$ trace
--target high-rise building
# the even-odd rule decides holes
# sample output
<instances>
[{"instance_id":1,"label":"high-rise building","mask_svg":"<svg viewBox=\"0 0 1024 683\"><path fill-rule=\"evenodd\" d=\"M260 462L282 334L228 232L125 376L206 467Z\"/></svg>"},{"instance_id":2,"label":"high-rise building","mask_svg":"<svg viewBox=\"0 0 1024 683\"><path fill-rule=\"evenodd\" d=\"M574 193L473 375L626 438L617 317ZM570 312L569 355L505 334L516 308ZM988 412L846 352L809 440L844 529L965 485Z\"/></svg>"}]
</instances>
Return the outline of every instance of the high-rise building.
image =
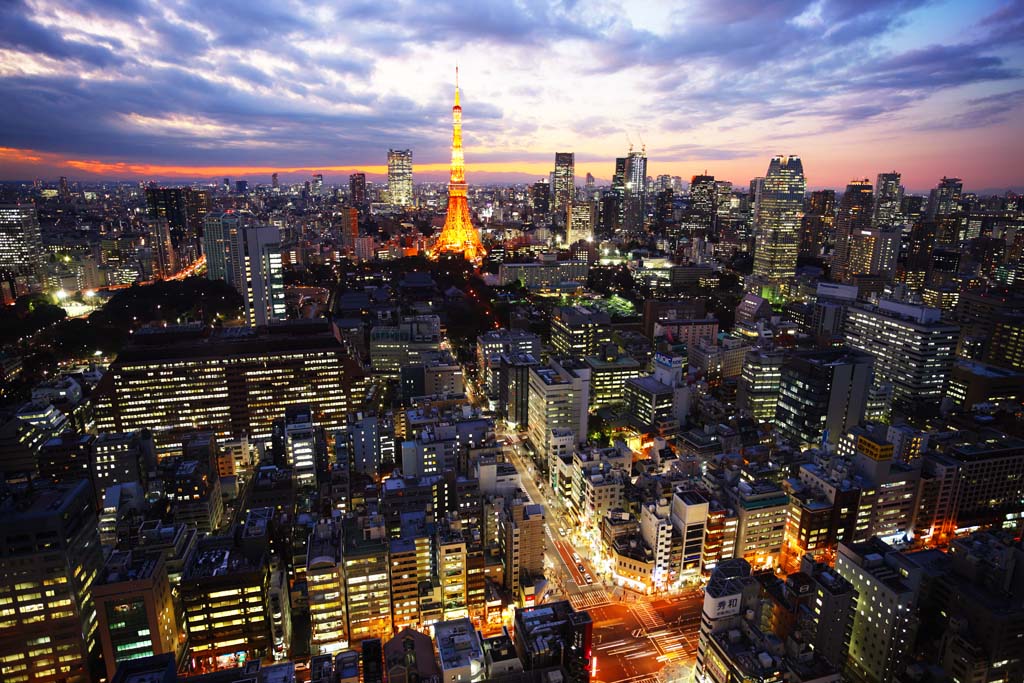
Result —
<instances>
[{"instance_id":1,"label":"high-rise building","mask_svg":"<svg viewBox=\"0 0 1024 683\"><path fill-rule=\"evenodd\" d=\"M14 491L6 490L0 496L0 511L7 529L0 553L0 676L5 683L49 683L96 680L99 661L95 607L92 590L103 563L92 491L86 480L71 483Z\"/></svg>"},{"instance_id":2,"label":"high-rise building","mask_svg":"<svg viewBox=\"0 0 1024 683\"><path fill-rule=\"evenodd\" d=\"M800 245L799 250L800 256L815 258L821 256L828 242L835 223L835 190L819 190L811 193L807 205L807 209L801 220Z\"/></svg>"},{"instance_id":3,"label":"high-rise building","mask_svg":"<svg viewBox=\"0 0 1024 683\"><path fill-rule=\"evenodd\" d=\"M770 421L774 419L781 385L781 371L785 356L784 352L759 349L752 349L746 353L740 379L737 402L740 408L747 411L756 421Z\"/></svg>"},{"instance_id":4,"label":"high-rise building","mask_svg":"<svg viewBox=\"0 0 1024 683\"><path fill-rule=\"evenodd\" d=\"M44 253L41 238L40 228L35 207L31 205L0 205L0 278L24 275L33 275L41 280Z\"/></svg>"},{"instance_id":5,"label":"high-rise building","mask_svg":"<svg viewBox=\"0 0 1024 683\"><path fill-rule=\"evenodd\" d=\"M835 249L832 259L832 279L839 281L848 281L850 273L849 268L850 254L853 241L860 238L862 232L870 229L874 199L873 189L868 179L851 181L847 186L839 204L838 214L836 220L836 232Z\"/></svg>"},{"instance_id":6,"label":"high-rise building","mask_svg":"<svg viewBox=\"0 0 1024 683\"><path fill-rule=\"evenodd\" d=\"M458 83L458 72L456 68L456 78L455 99L453 109L453 128L447 213L444 226L436 241L429 251L429 255L435 259L442 254L461 254L467 261L478 262L487 254L481 243L479 232L473 224L469 210L467 198L468 187L465 176L465 164L462 141L462 111Z\"/></svg>"},{"instance_id":7,"label":"high-rise building","mask_svg":"<svg viewBox=\"0 0 1024 683\"><path fill-rule=\"evenodd\" d=\"M323 522L315 526L308 540L306 564L306 577L311 628L311 648L315 654L333 653L348 647L347 621L345 609L346 603L344 590L341 530L335 522Z\"/></svg>"},{"instance_id":8,"label":"high-rise building","mask_svg":"<svg viewBox=\"0 0 1024 683\"><path fill-rule=\"evenodd\" d=\"M795 275L798 248L800 223L806 185L801 159L796 156L775 156L771 161L756 203L755 218L756 240L754 255L754 275L772 285L779 285Z\"/></svg>"},{"instance_id":9,"label":"high-rise building","mask_svg":"<svg viewBox=\"0 0 1024 683\"><path fill-rule=\"evenodd\" d=\"M560 428L570 429L577 443L587 439L589 388L589 369L567 368L552 360L548 367L530 367L528 414L528 437L535 450L546 461L552 430Z\"/></svg>"},{"instance_id":10,"label":"high-rise building","mask_svg":"<svg viewBox=\"0 0 1024 683\"><path fill-rule=\"evenodd\" d=\"M895 171L878 174L875 189L875 196L872 222L874 226L893 226L900 225L902 221L903 188L901 184L901 174Z\"/></svg>"},{"instance_id":11,"label":"high-rise building","mask_svg":"<svg viewBox=\"0 0 1024 683\"><path fill-rule=\"evenodd\" d=\"M642 148L638 153L630 149L625 160L624 181L623 228L629 234L640 234L643 230L646 211L647 193L647 160L646 149Z\"/></svg>"},{"instance_id":12,"label":"high-rise building","mask_svg":"<svg viewBox=\"0 0 1024 683\"><path fill-rule=\"evenodd\" d=\"M560 222L565 222L569 216L569 212L575 199L575 175L574 152L557 152L555 156L555 164L551 194L553 199L552 212Z\"/></svg>"},{"instance_id":13,"label":"high-rise building","mask_svg":"<svg viewBox=\"0 0 1024 683\"><path fill-rule=\"evenodd\" d=\"M883 299L877 306L865 305L851 307L847 310L845 336L847 345L874 356L874 382L876 386L887 385L891 387L893 407L903 411L932 410L937 408L951 372L960 328L941 320L940 311Z\"/></svg>"},{"instance_id":14,"label":"high-rise building","mask_svg":"<svg viewBox=\"0 0 1024 683\"><path fill-rule=\"evenodd\" d=\"M226 212L209 218L206 222L208 233L204 237L208 258L208 278L223 279L234 287L243 297L247 325L252 327L265 326L272 322L284 320L286 316L280 230L273 226L252 226L250 213Z\"/></svg>"},{"instance_id":15,"label":"high-rise building","mask_svg":"<svg viewBox=\"0 0 1024 683\"><path fill-rule=\"evenodd\" d=\"M388 156L388 196L390 204L401 207L410 207L414 204L413 193L413 178L412 151L408 149L402 150L389 149Z\"/></svg>"},{"instance_id":16,"label":"high-rise building","mask_svg":"<svg viewBox=\"0 0 1024 683\"><path fill-rule=\"evenodd\" d=\"M838 349L799 353L787 359L782 365L779 397L776 407L775 422L781 434L792 443L802 446L819 446L824 442L835 445L848 429L863 420L872 376L872 359L869 354L853 350Z\"/></svg>"},{"instance_id":17,"label":"high-rise building","mask_svg":"<svg viewBox=\"0 0 1024 683\"><path fill-rule=\"evenodd\" d=\"M349 175L349 185L352 205L361 210L368 206L367 197L366 174L360 172Z\"/></svg>"},{"instance_id":18,"label":"high-rise building","mask_svg":"<svg viewBox=\"0 0 1024 683\"><path fill-rule=\"evenodd\" d=\"M323 194L323 173L315 173L312 177L311 191L314 196L319 196Z\"/></svg>"},{"instance_id":19,"label":"high-rise building","mask_svg":"<svg viewBox=\"0 0 1024 683\"><path fill-rule=\"evenodd\" d=\"M279 178L279 174L277 172L273 172L271 178L271 183L272 189L277 190L280 188Z\"/></svg>"},{"instance_id":20,"label":"high-rise building","mask_svg":"<svg viewBox=\"0 0 1024 683\"><path fill-rule=\"evenodd\" d=\"M612 341L611 318L603 311L577 306L575 307L559 307L554 310L551 317L551 344L557 353L577 358L599 355L603 351L603 347Z\"/></svg>"},{"instance_id":21,"label":"high-rise building","mask_svg":"<svg viewBox=\"0 0 1024 683\"><path fill-rule=\"evenodd\" d=\"M897 261L900 252L901 228L895 225L880 225L876 227L861 228L849 236L846 261L844 269L845 277L848 281L860 276L879 276L889 281L895 274Z\"/></svg>"},{"instance_id":22,"label":"high-rise building","mask_svg":"<svg viewBox=\"0 0 1024 683\"><path fill-rule=\"evenodd\" d=\"M271 613L269 606L270 573L268 568L266 548L257 543L251 544L238 543L233 535L208 537L202 540L185 569L179 588L189 635L188 657L195 664L206 663L205 668L215 667L215 660L219 657L244 652L247 659L260 659L272 653Z\"/></svg>"},{"instance_id":23,"label":"high-rise building","mask_svg":"<svg viewBox=\"0 0 1024 683\"><path fill-rule=\"evenodd\" d=\"M698 683L712 683L727 679L727 667L716 645L716 635L738 628L748 609L755 609L761 587L751 573L751 565L741 558L731 558L718 563L712 572L705 590L698 639L698 646L694 674Z\"/></svg>"},{"instance_id":24,"label":"high-rise building","mask_svg":"<svg viewBox=\"0 0 1024 683\"><path fill-rule=\"evenodd\" d=\"M317 478L317 451L318 447L317 430L314 425L313 411L310 405L293 405L286 408L283 420L283 432L285 463L292 471L295 482L299 485L315 485Z\"/></svg>"},{"instance_id":25,"label":"high-rise building","mask_svg":"<svg viewBox=\"0 0 1024 683\"><path fill-rule=\"evenodd\" d=\"M252 213L239 211L228 211L209 215L205 219L203 242L203 249L206 256L207 276L210 280L223 280L234 287L238 281L244 265L238 260L240 252L232 246L238 243L238 234L253 221Z\"/></svg>"},{"instance_id":26,"label":"high-rise building","mask_svg":"<svg viewBox=\"0 0 1024 683\"><path fill-rule=\"evenodd\" d=\"M184 633L179 633L174 605L163 554L134 551L113 551L98 577L93 592L98 620L97 630L108 680L112 678L120 662L165 653L177 654L184 639Z\"/></svg>"},{"instance_id":27,"label":"high-rise building","mask_svg":"<svg viewBox=\"0 0 1024 683\"><path fill-rule=\"evenodd\" d=\"M382 516L365 516L347 519L344 524L342 557L344 562L345 608L348 620L348 638L350 643L357 643L369 639L392 635L388 547L386 529Z\"/></svg>"},{"instance_id":28,"label":"high-rise building","mask_svg":"<svg viewBox=\"0 0 1024 683\"><path fill-rule=\"evenodd\" d=\"M943 177L936 188L931 191L928 202L927 215L928 219L936 219L950 216L959 213L963 186L961 179Z\"/></svg>"},{"instance_id":29,"label":"high-rise building","mask_svg":"<svg viewBox=\"0 0 1024 683\"><path fill-rule=\"evenodd\" d=\"M567 235L566 244L572 245L579 241L585 241L589 242L593 240L593 231L596 220L596 205L591 201L588 200L572 204L570 221L567 227Z\"/></svg>"},{"instance_id":30,"label":"high-rise building","mask_svg":"<svg viewBox=\"0 0 1024 683\"><path fill-rule=\"evenodd\" d=\"M504 577L506 586L518 600L520 587L533 588L533 582L542 577L544 572L544 535L546 526L544 509L542 505L530 503L526 500L509 498L500 516L500 542L505 565Z\"/></svg>"},{"instance_id":31,"label":"high-rise building","mask_svg":"<svg viewBox=\"0 0 1024 683\"><path fill-rule=\"evenodd\" d=\"M541 181L535 183L530 186L530 200L531 208L534 214L546 214L550 211L551 199L551 188L548 182Z\"/></svg>"},{"instance_id":32,"label":"high-rise building","mask_svg":"<svg viewBox=\"0 0 1024 683\"><path fill-rule=\"evenodd\" d=\"M693 175L690 185L690 209L695 215L696 220L706 229L710 229L713 225L717 210L716 181L713 175Z\"/></svg>"},{"instance_id":33,"label":"high-rise building","mask_svg":"<svg viewBox=\"0 0 1024 683\"><path fill-rule=\"evenodd\" d=\"M204 338L201 328L135 335L139 342L124 349L95 391L98 431L125 432L148 428L163 451L180 449L180 430L208 429L222 435L265 441L271 438L273 421L284 415L286 406L310 404L317 424L329 431L346 427L346 415L359 406L362 372L325 327L291 327L292 334L227 331Z\"/></svg>"},{"instance_id":34,"label":"high-rise building","mask_svg":"<svg viewBox=\"0 0 1024 683\"><path fill-rule=\"evenodd\" d=\"M921 570L901 554L879 539L874 538L864 543L840 543L835 563L835 572L852 585L857 595L849 646L848 667L858 680L883 683L895 680L908 662L906 652L913 646L918 624L915 614L921 580Z\"/></svg>"}]
</instances>

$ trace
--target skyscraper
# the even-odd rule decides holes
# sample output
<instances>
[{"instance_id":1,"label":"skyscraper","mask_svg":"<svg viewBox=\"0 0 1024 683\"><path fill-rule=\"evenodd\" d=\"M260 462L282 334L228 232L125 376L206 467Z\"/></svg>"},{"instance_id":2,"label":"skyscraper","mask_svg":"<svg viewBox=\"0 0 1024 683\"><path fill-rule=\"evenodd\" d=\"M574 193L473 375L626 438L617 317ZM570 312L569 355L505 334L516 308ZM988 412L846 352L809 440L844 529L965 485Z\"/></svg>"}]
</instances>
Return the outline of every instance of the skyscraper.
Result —
<instances>
[{"instance_id":1,"label":"skyscraper","mask_svg":"<svg viewBox=\"0 0 1024 683\"><path fill-rule=\"evenodd\" d=\"M903 199L903 188L901 184L901 174L895 171L878 174L875 188L876 192L873 215L873 225L878 226L890 226L897 225L901 219L901 210Z\"/></svg>"},{"instance_id":2,"label":"skyscraper","mask_svg":"<svg viewBox=\"0 0 1024 683\"><path fill-rule=\"evenodd\" d=\"M43 250L40 230L35 207L31 205L0 205L0 276L35 274L38 278L42 276L42 264Z\"/></svg>"},{"instance_id":3,"label":"skyscraper","mask_svg":"<svg viewBox=\"0 0 1024 683\"><path fill-rule=\"evenodd\" d=\"M705 229L710 229L714 221L717 206L716 183L714 176L705 174L692 176L690 187L690 210Z\"/></svg>"},{"instance_id":4,"label":"skyscraper","mask_svg":"<svg viewBox=\"0 0 1024 683\"><path fill-rule=\"evenodd\" d=\"M430 250L430 257L435 258L444 253L461 254L467 261L480 262L486 253L481 243L479 234L472 222L468 207L464 157L462 143L462 111L458 83L458 69L456 69L456 78L455 99L453 109L453 129L447 213L443 229L437 240Z\"/></svg>"},{"instance_id":5,"label":"skyscraper","mask_svg":"<svg viewBox=\"0 0 1024 683\"><path fill-rule=\"evenodd\" d=\"M798 156L775 156L771 161L756 203L755 219L756 239L753 274L771 285L777 285L794 276L798 251L798 235L806 183L801 161Z\"/></svg>"},{"instance_id":6,"label":"skyscraper","mask_svg":"<svg viewBox=\"0 0 1024 683\"><path fill-rule=\"evenodd\" d=\"M404 150L389 149L388 156L388 189L389 203L395 206L408 207L413 206L413 182L412 151L408 149Z\"/></svg>"},{"instance_id":7,"label":"skyscraper","mask_svg":"<svg viewBox=\"0 0 1024 683\"><path fill-rule=\"evenodd\" d=\"M591 201L586 201L575 204L571 207L571 216L567 231L567 236L566 243L571 245L581 240L586 241L592 241L593 237L593 228L596 221L596 205Z\"/></svg>"},{"instance_id":8,"label":"skyscraper","mask_svg":"<svg viewBox=\"0 0 1024 683\"><path fill-rule=\"evenodd\" d=\"M806 213L801 220L801 228L799 254L806 257L817 257L821 255L825 247L832 229L835 223L835 190L819 190L811 193Z\"/></svg>"},{"instance_id":9,"label":"skyscraper","mask_svg":"<svg viewBox=\"0 0 1024 683\"><path fill-rule=\"evenodd\" d=\"M360 209L364 209L367 204L366 181L365 173L352 173L349 178L350 190L352 205Z\"/></svg>"},{"instance_id":10,"label":"skyscraper","mask_svg":"<svg viewBox=\"0 0 1024 683\"><path fill-rule=\"evenodd\" d=\"M236 260L237 252L233 251L232 246L237 240L237 233L252 222L253 217L249 212L228 211L207 216L205 223L203 242L203 249L207 259L207 276L211 281L220 279L235 286L237 274L241 271L242 263Z\"/></svg>"},{"instance_id":11,"label":"skyscraper","mask_svg":"<svg viewBox=\"0 0 1024 683\"><path fill-rule=\"evenodd\" d=\"M575 198L575 181L574 152L560 152L555 154L555 166L552 185L552 194L554 202L553 213L563 221L567 220L571 204Z\"/></svg>"},{"instance_id":12,"label":"skyscraper","mask_svg":"<svg viewBox=\"0 0 1024 683\"><path fill-rule=\"evenodd\" d=\"M875 386L891 385L894 406L910 413L937 408L952 369L959 332L959 327L941 321L939 310L882 299L877 306L857 306L848 309L846 323L846 342L851 347L871 354L875 359Z\"/></svg>"},{"instance_id":13,"label":"skyscraper","mask_svg":"<svg viewBox=\"0 0 1024 683\"><path fill-rule=\"evenodd\" d=\"M623 228L627 233L636 234L643 231L646 208L647 190L647 157L645 147L638 152L630 150L625 160L624 177L624 184L625 194L624 201Z\"/></svg>"},{"instance_id":14,"label":"skyscraper","mask_svg":"<svg viewBox=\"0 0 1024 683\"><path fill-rule=\"evenodd\" d=\"M96 680L89 668L97 662L96 614L92 593L92 587L103 564L103 560L91 487L87 480L0 494L0 512L9 531L6 539L0 546L0 597L4 605L0 618L0 678L9 683L76 681Z\"/></svg>"},{"instance_id":15,"label":"skyscraper","mask_svg":"<svg viewBox=\"0 0 1024 683\"><path fill-rule=\"evenodd\" d=\"M286 319L282 258L279 229L273 226L246 227L235 233L232 248L234 252L233 260L243 265L240 272L235 273L236 287L243 296L247 324L253 327L264 326L273 321Z\"/></svg>"},{"instance_id":16,"label":"skyscraper","mask_svg":"<svg viewBox=\"0 0 1024 683\"><path fill-rule=\"evenodd\" d=\"M870 229L874 200L873 189L868 179L850 181L840 201L836 224L836 232L835 249L832 260L832 278L838 281L848 281L850 276L849 265L851 243L859 239L862 231Z\"/></svg>"},{"instance_id":17,"label":"skyscraper","mask_svg":"<svg viewBox=\"0 0 1024 683\"><path fill-rule=\"evenodd\" d=\"M312 175L312 194L316 196L320 196L323 192L323 173L317 173Z\"/></svg>"},{"instance_id":18,"label":"skyscraper","mask_svg":"<svg viewBox=\"0 0 1024 683\"><path fill-rule=\"evenodd\" d=\"M779 397L776 405L775 422L781 434L791 442L800 446L819 446L823 440L834 445L847 430L858 423L864 416L872 374L872 358L868 354L853 350L840 349L800 353L786 360L781 367Z\"/></svg>"},{"instance_id":19,"label":"skyscraper","mask_svg":"<svg viewBox=\"0 0 1024 683\"><path fill-rule=\"evenodd\" d=\"M936 188L931 191L927 211L927 217L933 219L952 215L958 212L962 193L962 179L943 177Z\"/></svg>"}]
</instances>

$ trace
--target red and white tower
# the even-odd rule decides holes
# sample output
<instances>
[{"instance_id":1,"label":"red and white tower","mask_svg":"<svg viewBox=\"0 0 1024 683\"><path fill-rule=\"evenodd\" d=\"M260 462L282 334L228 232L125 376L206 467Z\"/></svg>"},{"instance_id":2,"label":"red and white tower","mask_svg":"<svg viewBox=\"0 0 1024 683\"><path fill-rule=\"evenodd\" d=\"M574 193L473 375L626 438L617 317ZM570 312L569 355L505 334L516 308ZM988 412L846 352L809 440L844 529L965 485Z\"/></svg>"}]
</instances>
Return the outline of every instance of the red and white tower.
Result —
<instances>
[{"instance_id":1,"label":"red and white tower","mask_svg":"<svg viewBox=\"0 0 1024 683\"><path fill-rule=\"evenodd\" d=\"M477 230L472 223L467 201L467 186L465 178L465 165L462 142L462 114L458 84L458 68L456 68L456 84L454 105L452 111L452 120L453 128L447 214L443 229L434 245L429 249L429 256L435 259L445 253L460 253L468 261L479 263L486 253Z\"/></svg>"}]
</instances>

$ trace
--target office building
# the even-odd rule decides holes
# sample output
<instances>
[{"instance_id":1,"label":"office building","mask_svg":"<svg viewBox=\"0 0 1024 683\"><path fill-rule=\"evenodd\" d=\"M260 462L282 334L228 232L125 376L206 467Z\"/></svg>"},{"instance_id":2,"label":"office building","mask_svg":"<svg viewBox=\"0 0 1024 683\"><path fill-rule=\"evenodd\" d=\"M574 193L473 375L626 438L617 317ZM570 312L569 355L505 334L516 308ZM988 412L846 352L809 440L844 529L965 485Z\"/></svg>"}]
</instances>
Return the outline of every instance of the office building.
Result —
<instances>
[{"instance_id":1,"label":"office building","mask_svg":"<svg viewBox=\"0 0 1024 683\"><path fill-rule=\"evenodd\" d=\"M872 357L854 350L837 349L817 352L802 352L789 357L782 365L775 421L779 432L792 443L802 447L814 447L825 443L836 444L842 435L863 419L872 378Z\"/></svg>"},{"instance_id":2,"label":"office building","mask_svg":"<svg viewBox=\"0 0 1024 683\"><path fill-rule=\"evenodd\" d=\"M569 217L569 213L575 200L575 177L574 152L560 152L555 154L555 163L551 193L553 201L551 209L557 220L561 223L565 223Z\"/></svg>"},{"instance_id":3,"label":"office building","mask_svg":"<svg viewBox=\"0 0 1024 683\"><path fill-rule=\"evenodd\" d=\"M874 356L874 382L876 386L891 385L893 409L911 413L937 409L951 372L959 333L958 326L941 321L940 311L883 299L877 306L861 305L848 308L845 329L845 340L850 347Z\"/></svg>"},{"instance_id":4,"label":"office building","mask_svg":"<svg viewBox=\"0 0 1024 683\"><path fill-rule=\"evenodd\" d=\"M589 683L591 671L593 624L588 612L575 610L569 601L558 601L539 606L516 609L514 620L514 642L516 651L524 669L530 671L561 665L566 674L565 681L569 683Z\"/></svg>"},{"instance_id":5,"label":"office building","mask_svg":"<svg viewBox=\"0 0 1024 683\"><path fill-rule=\"evenodd\" d=\"M414 205L413 190L413 180L412 151L408 149L404 150L389 149L387 162L388 170L388 193L389 203L398 207L410 207Z\"/></svg>"},{"instance_id":6,"label":"office building","mask_svg":"<svg viewBox=\"0 0 1024 683\"><path fill-rule=\"evenodd\" d=\"M90 472L97 501L102 501L108 488L123 483L136 483L145 484L142 441L139 433L104 433L97 436L91 445Z\"/></svg>"},{"instance_id":7,"label":"office building","mask_svg":"<svg viewBox=\"0 0 1024 683\"><path fill-rule=\"evenodd\" d=\"M366 179L365 173L354 173L349 176L349 191L352 205L358 209L362 210L368 207L368 203Z\"/></svg>"},{"instance_id":8,"label":"office building","mask_svg":"<svg viewBox=\"0 0 1024 683\"><path fill-rule=\"evenodd\" d=\"M552 430L563 428L571 430L575 440L581 442L587 440L588 412L590 381L590 370L585 368L574 368L552 361L545 367L531 367L529 372L528 427L528 439L537 454L546 460Z\"/></svg>"},{"instance_id":9,"label":"office building","mask_svg":"<svg viewBox=\"0 0 1024 683\"><path fill-rule=\"evenodd\" d=\"M960 212L960 203L962 196L963 184L961 179L943 177L936 188L930 191L926 214L927 218L933 220L951 216Z\"/></svg>"},{"instance_id":10,"label":"office building","mask_svg":"<svg viewBox=\"0 0 1024 683\"><path fill-rule=\"evenodd\" d=\"M611 318L606 312L595 309L576 306L574 307L559 307L554 310L551 317L551 343L556 353L580 359L587 356L595 356L602 352L605 346L612 342Z\"/></svg>"},{"instance_id":11,"label":"office building","mask_svg":"<svg viewBox=\"0 0 1024 683\"><path fill-rule=\"evenodd\" d=\"M901 182L901 174L895 171L877 174L872 221L872 225L876 227L891 227L901 225L903 221L902 208L904 194Z\"/></svg>"},{"instance_id":12,"label":"office building","mask_svg":"<svg viewBox=\"0 0 1024 683\"><path fill-rule=\"evenodd\" d=\"M121 662L167 653L177 656L186 636L179 630L164 558L161 553L150 553L135 551L113 551L99 575L92 591L98 620L97 631L108 680L112 678Z\"/></svg>"},{"instance_id":13,"label":"office building","mask_svg":"<svg viewBox=\"0 0 1024 683\"><path fill-rule=\"evenodd\" d=\"M591 375L590 394L590 410L596 410L606 405L613 404L620 404L625 400L624 393L626 382L631 379L640 377L642 373L641 363L629 356L617 355L617 347L609 346L607 351L599 356L587 356L584 361L590 370Z\"/></svg>"},{"instance_id":14,"label":"office building","mask_svg":"<svg viewBox=\"0 0 1024 683\"><path fill-rule=\"evenodd\" d=\"M572 245L580 241L592 242L597 214L596 205L592 201L588 201L574 203L571 208L571 214L567 229L566 244Z\"/></svg>"},{"instance_id":15,"label":"office building","mask_svg":"<svg viewBox=\"0 0 1024 683\"><path fill-rule=\"evenodd\" d=\"M721 651L714 646L717 634L736 629L748 610L756 608L760 587L752 575L749 563L739 557L718 562L705 589L698 639L698 645L694 676L699 683L719 683L729 668Z\"/></svg>"},{"instance_id":16,"label":"office building","mask_svg":"<svg viewBox=\"0 0 1024 683\"><path fill-rule=\"evenodd\" d=\"M785 353L780 351L755 348L746 352L741 372L737 402L740 409L745 411L758 421L770 421L774 419L781 386L781 374Z\"/></svg>"},{"instance_id":17,"label":"office building","mask_svg":"<svg viewBox=\"0 0 1024 683\"><path fill-rule=\"evenodd\" d=\"M836 221L835 249L832 258L832 278L837 281L846 282L850 280L850 261L852 240L871 228L874 197L872 186L868 179L849 182L840 201Z\"/></svg>"},{"instance_id":18,"label":"office building","mask_svg":"<svg viewBox=\"0 0 1024 683\"><path fill-rule=\"evenodd\" d=\"M756 203L755 218L756 241L754 253L754 275L771 285L779 285L795 275L798 250L800 221L806 185L801 160L796 156L775 156L771 161Z\"/></svg>"},{"instance_id":19,"label":"office building","mask_svg":"<svg viewBox=\"0 0 1024 683\"><path fill-rule=\"evenodd\" d=\"M648 195L647 180L647 157L645 147L639 151L630 150L625 158L623 198L623 229L627 234L638 235L644 230Z\"/></svg>"},{"instance_id":20,"label":"office building","mask_svg":"<svg viewBox=\"0 0 1024 683\"><path fill-rule=\"evenodd\" d=\"M818 190L811 193L805 214L801 220L799 255L812 258L820 257L823 253L832 236L832 231L835 225L835 213L836 203L834 190Z\"/></svg>"},{"instance_id":21,"label":"office building","mask_svg":"<svg viewBox=\"0 0 1024 683\"><path fill-rule=\"evenodd\" d=\"M336 523L328 521L317 524L310 535L307 546L307 554L305 570L308 596L308 607L311 626L311 649L314 654L332 654L348 647L348 640L345 592L344 588L341 529Z\"/></svg>"},{"instance_id":22,"label":"office building","mask_svg":"<svg viewBox=\"0 0 1024 683\"><path fill-rule=\"evenodd\" d=\"M315 485L317 478L318 431L315 427L312 408L308 405L291 405L286 408L283 423L283 433L285 464L291 469L296 484L300 486Z\"/></svg>"},{"instance_id":23,"label":"office building","mask_svg":"<svg viewBox=\"0 0 1024 683\"><path fill-rule=\"evenodd\" d=\"M624 389L624 398L627 417L636 428L645 431L658 431L678 425L674 419L674 402L675 392L673 388L652 376L642 376L627 380Z\"/></svg>"},{"instance_id":24,"label":"office building","mask_svg":"<svg viewBox=\"0 0 1024 683\"><path fill-rule=\"evenodd\" d=\"M499 267L498 280L503 286L519 282L528 289L545 290L568 286L573 287L583 287L586 283L589 271L588 261L579 260L559 261L553 255L549 258L542 256L540 261L524 263L502 263Z\"/></svg>"},{"instance_id":25,"label":"office building","mask_svg":"<svg viewBox=\"0 0 1024 683\"><path fill-rule=\"evenodd\" d=\"M254 218L251 213L242 211L228 211L207 215L204 222L203 246L206 257L208 280L223 280L234 287L239 282L244 271L244 265L241 260L242 252L235 247L239 242L239 233L253 222Z\"/></svg>"},{"instance_id":26,"label":"office building","mask_svg":"<svg viewBox=\"0 0 1024 683\"><path fill-rule=\"evenodd\" d=\"M346 519L343 526L343 542L342 557L344 566L345 610L348 621L348 640L351 645L370 639L390 637L392 631L389 572L388 544L383 517L376 515Z\"/></svg>"},{"instance_id":27,"label":"office building","mask_svg":"<svg viewBox=\"0 0 1024 683\"><path fill-rule=\"evenodd\" d=\"M41 280L44 254L36 208L31 205L18 205L0 204L0 277L6 279L10 277L31 275Z\"/></svg>"},{"instance_id":28,"label":"office building","mask_svg":"<svg viewBox=\"0 0 1024 683\"><path fill-rule=\"evenodd\" d=\"M918 623L915 612L921 580L920 571L900 553L881 540L872 539L863 543L840 543L835 563L835 572L851 585L857 593L857 599L850 639L848 665L850 671L857 679L873 683L885 683L895 680L909 662L906 654L914 644Z\"/></svg>"},{"instance_id":29,"label":"office building","mask_svg":"<svg viewBox=\"0 0 1024 683\"><path fill-rule=\"evenodd\" d=\"M268 602L270 575L266 548L260 544L242 544L230 535L207 537L199 542L195 552L184 571L179 588L189 635L188 658L208 669L224 668L228 660L238 652L244 652L247 659L260 659L273 653L271 614Z\"/></svg>"},{"instance_id":30,"label":"office building","mask_svg":"<svg viewBox=\"0 0 1024 683\"><path fill-rule=\"evenodd\" d=\"M532 589L534 582L543 576L544 563L545 513L544 506L509 497L499 517L502 556L505 563L504 573L505 585L517 599L521 587Z\"/></svg>"},{"instance_id":31,"label":"office building","mask_svg":"<svg viewBox=\"0 0 1024 683\"><path fill-rule=\"evenodd\" d=\"M280 230L273 226L248 227L236 233L236 240L231 246L238 254L232 258L242 264L241 272L236 274L236 288L243 296L247 324L252 327L266 326L272 322L286 319Z\"/></svg>"},{"instance_id":32,"label":"office building","mask_svg":"<svg viewBox=\"0 0 1024 683\"><path fill-rule=\"evenodd\" d=\"M124 432L150 428L161 452L175 451L181 443L174 436L182 430L207 429L223 436L265 441L271 438L273 422L291 405L310 405L317 425L331 431L345 427L347 414L359 405L363 391L362 372L323 325L289 325L273 332L235 328L205 336L201 328L135 333L132 344L121 353L94 392L98 427L101 431Z\"/></svg>"},{"instance_id":33,"label":"office building","mask_svg":"<svg viewBox=\"0 0 1024 683\"><path fill-rule=\"evenodd\" d=\"M847 258L844 266L845 280L849 282L856 282L859 276L879 277L886 281L891 281L896 271L897 258L900 252L901 230L900 226L876 226L878 227L859 228L849 235L847 243Z\"/></svg>"},{"instance_id":34,"label":"office building","mask_svg":"<svg viewBox=\"0 0 1024 683\"><path fill-rule=\"evenodd\" d=\"M5 490L0 496L0 511L6 527L4 541L0 546L0 613L0 677L6 683L51 683L93 680L98 672L99 657L95 606L92 593L103 563L91 487L86 480L71 483L20 490Z\"/></svg>"}]
</instances>

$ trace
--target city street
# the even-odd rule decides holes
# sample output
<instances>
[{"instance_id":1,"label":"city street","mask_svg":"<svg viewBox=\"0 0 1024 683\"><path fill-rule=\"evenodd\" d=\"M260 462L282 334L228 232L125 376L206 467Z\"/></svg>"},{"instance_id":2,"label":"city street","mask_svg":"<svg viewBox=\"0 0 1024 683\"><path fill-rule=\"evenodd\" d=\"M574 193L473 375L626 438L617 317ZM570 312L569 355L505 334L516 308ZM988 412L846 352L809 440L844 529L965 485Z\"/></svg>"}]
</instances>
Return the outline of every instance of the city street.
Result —
<instances>
[{"instance_id":1,"label":"city street","mask_svg":"<svg viewBox=\"0 0 1024 683\"><path fill-rule=\"evenodd\" d=\"M606 584L594 569L586 555L574 546L570 538L573 523L561 501L554 501L539 488L535 479L535 469L522 454L518 436L498 426L497 433L507 458L518 470L522 487L531 501L544 505L547 522L545 538L546 567L555 590L554 599L567 598L576 609L589 611L593 622L593 652L596 674L592 679L596 683L626 682L631 683L673 683L688 680L695 659L703 595L695 588L667 597L647 597ZM564 538L559 530L570 532ZM589 574L592 584L585 581Z\"/></svg>"}]
</instances>

